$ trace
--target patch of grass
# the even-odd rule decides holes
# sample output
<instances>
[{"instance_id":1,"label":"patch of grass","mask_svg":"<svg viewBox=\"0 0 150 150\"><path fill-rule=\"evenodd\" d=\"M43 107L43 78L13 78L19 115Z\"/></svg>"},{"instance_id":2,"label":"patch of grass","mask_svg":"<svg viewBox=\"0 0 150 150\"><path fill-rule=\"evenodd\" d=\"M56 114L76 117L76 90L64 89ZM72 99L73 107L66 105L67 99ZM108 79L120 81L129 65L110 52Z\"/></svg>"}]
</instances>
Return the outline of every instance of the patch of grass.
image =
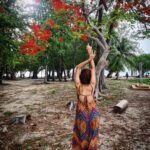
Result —
<instances>
[{"instance_id":1,"label":"patch of grass","mask_svg":"<svg viewBox=\"0 0 150 150\"><path fill-rule=\"evenodd\" d=\"M51 92L51 94L55 94L56 92L56 90L54 88Z\"/></svg>"},{"instance_id":2,"label":"patch of grass","mask_svg":"<svg viewBox=\"0 0 150 150\"><path fill-rule=\"evenodd\" d=\"M56 93L56 89L52 88L54 89L49 89L49 93L51 94L55 94Z\"/></svg>"},{"instance_id":3,"label":"patch of grass","mask_svg":"<svg viewBox=\"0 0 150 150\"><path fill-rule=\"evenodd\" d=\"M73 116L71 114L67 114L67 118L69 118Z\"/></svg>"},{"instance_id":4,"label":"patch of grass","mask_svg":"<svg viewBox=\"0 0 150 150\"><path fill-rule=\"evenodd\" d=\"M137 83L150 84L150 78L144 78L142 79L138 78L136 79L129 79L128 81L131 83Z\"/></svg>"},{"instance_id":5,"label":"patch of grass","mask_svg":"<svg viewBox=\"0 0 150 150\"><path fill-rule=\"evenodd\" d=\"M31 150L31 146L27 143L25 147L25 150Z\"/></svg>"},{"instance_id":6,"label":"patch of grass","mask_svg":"<svg viewBox=\"0 0 150 150\"><path fill-rule=\"evenodd\" d=\"M11 149L14 150L22 150L22 145L20 144L15 144L13 145L12 145Z\"/></svg>"},{"instance_id":7,"label":"patch of grass","mask_svg":"<svg viewBox=\"0 0 150 150\"><path fill-rule=\"evenodd\" d=\"M30 105L25 105L26 109L30 109Z\"/></svg>"},{"instance_id":8,"label":"patch of grass","mask_svg":"<svg viewBox=\"0 0 150 150\"><path fill-rule=\"evenodd\" d=\"M10 117L13 113L14 112L7 111L3 113L6 117Z\"/></svg>"},{"instance_id":9,"label":"patch of grass","mask_svg":"<svg viewBox=\"0 0 150 150\"><path fill-rule=\"evenodd\" d=\"M31 94L36 94L37 92L36 88L35 90L34 88L31 92Z\"/></svg>"},{"instance_id":10,"label":"patch of grass","mask_svg":"<svg viewBox=\"0 0 150 150\"><path fill-rule=\"evenodd\" d=\"M101 107L110 106L113 102L113 100L111 99L105 99L101 101Z\"/></svg>"}]
</instances>

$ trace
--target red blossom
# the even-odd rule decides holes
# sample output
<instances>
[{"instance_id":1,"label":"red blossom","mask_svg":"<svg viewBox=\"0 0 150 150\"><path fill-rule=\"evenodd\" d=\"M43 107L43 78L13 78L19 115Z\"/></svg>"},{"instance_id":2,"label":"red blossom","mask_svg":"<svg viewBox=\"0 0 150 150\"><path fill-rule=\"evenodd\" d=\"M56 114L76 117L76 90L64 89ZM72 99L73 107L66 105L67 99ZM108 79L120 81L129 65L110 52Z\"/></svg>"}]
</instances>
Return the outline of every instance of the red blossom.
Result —
<instances>
[{"instance_id":1,"label":"red blossom","mask_svg":"<svg viewBox=\"0 0 150 150\"><path fill-rule=\"evenodd\" d=\"M62 37L58 37L60 38L58 39L60 42L64 41L64 37L60 36Z\"/></svg>"},{"instance_id":2,"label":"red blossom","mask_svg":"<svg viewBox=\"0 0 150 150\"><path fill-rule=\"evenodd\" d=\"M22 50L20 46L20 52L23 53L27 53L27 50L23 49Z\"/></svg>"},{"instance_id":3,"label":"red blossom","mask_svg":"<svg viewBox=\"0 0 150 150\"><path fill-rule=\"evenodd\" d=\"M43 30L41 26L35 23L33 23L31 27L33 32L34 32L35 36L36 37L41 40L47 40L51 37L49 36L53 33L49 30ZM53 24L55 23L51 21L53 20L50 21L52 25Z\"/></svg>"},{"instance_id":4,"label":"red blossom","mask_svg":"<svg viewBox=\"0 0 150 150\"><path fill-rule=\"evenodd\" d=\"M35 35L40 31L41 27L41 26L35 23L34 22L31 26L32 30L33 31Z\"/></svg>"},{"instance_id":5,"label":"red blossom","mask_svg":"<svg viewBox=\"0 0 150 150\"><path fill-rule=\"evenodd\" d=\"M44 40L49 40L50 39L50 35L53 33L49 30L44 30L44 31L38 34L38 38L41 40L46 41Z\"/></svg>"},{"instance_id":6,"label":"red blossom","mask_svg":"<svg viewBox=\"0 0 150 150\"><path fill-rule=\"evenodd\" d=\"M64 5L64 10L66 11L70 8L69 5Z\"/></svg>"},{"instance_id":7,"label":"red blossom","mask_svg":"<svg viewBox=\"0 0 150 150\"><path fill-rule=\"evenodd\" d=\"M6 12L5 11L4 7L0 6L0 13Z\"/></svg>"},{"instance_id":8,"label":"red blossom","mask_svg":"<svg viewBox=\"0 0 150 150\"><path fill-rule=\"evenodd\" d=\"M48 19L47 21L48 25L49 23L52 28L55 24L55 23L52 19Z\"/></svg>"},{"instance_id":9,"label":"red blossom","mask_svg":"<svg viewBox=\"0 0 150 150\"><path fill-rule=\"evenodd\" d=\"M137 1L139 0L134 0L133 6L137 6L139 2Z\"/></svg>"},{"instance_id":10,"label":"red blossom","mask_svg":"<svg viewBox=\"0 0 150 150\"><path fill-rule=\"evenodd\" d=\"M68 19L65 24L68 25L70 22Z\"/></svg>"},{"instance_id":11,"label":"red blossom","mask_svg":"<svg viewBox=\"0 0 150 150\"><path fill-rule=\"evenodd\" d=\"M124 8L127 12L131 7L131 5L127 4L126 5L125 3Z\"/></svg>"},{"instance_id":12,"label":"red blossom","mask_svg":"<svg viewBox=\"0 0 150 150\"><path fill-rule=\"evenodd\" d=\"M74 17L70 17L70 21L74 21Z\"/></svg>"},{"instance_id":13,"label":"red blossom","mask_svg":"<svg viewBox=\"0 0 150 150\"><path fill-rule=\"evenodd\" d=\"M86 20L85 17L79 16L77 19L77 21L85 21Z\"/></svg>"},{"instance_id":14,"label":"red blossom","mask_svg":"<svg viewBox=\"0 0 150 150\"><path fill-rule=\"evenodd\" d=\"M150 23L150 19L145 17L142 17L140 18L142 22L146 22Z\"/></svg>"},{"instance_id":15,"label":"red blossom","mask_svg":"<svg viewBox=\"0 0 150 150\"><path fill-rule=\"evenodd\" d=\"M72 26L71 31L74 31L76 29L73 27Z\"/></svg>"},{"instance_id":16,"label":"red blossom","mask_svg":"<svg viewBox=\"0 0 150 150\"><path fill-rule=\"evenodd\" d=\"M59 10L63 8L63 2L60 0L52 0L53 5L54 9L55 10Z\"/></svg>"},{"instance_id":17,"label":"red blossom","mask_svg":"<svg viewBox=\"0 0 150 150\"><path fill-rule=\"evenodd\" d=\"M87 40L87 35L84 33L81 37L82 40L85 41Z\"/></svg>"},{"instance_id":18,"label":"red blossom","mask_svg":"<svg viewBox=\"0 0 150 150\"><path fill-rule=\"evenodd\" d=\"M150 7L146 7L139 10L142 11L146 14L149 15L150 15Z\"/></svg>"},{"instance_id":19,"label":"red blossom","mask_svg":"<svg viewBox=\"0 0 150 150\"><path fill-rule=\"evenodd\" d=\"M23 53L27 53L33 55L37 53L38 51L38 45L37 45L34 37L30 37L24 44L20 46L20 52Z\"/></svg>"},{"instance_id":20,"label":"red blossom","mask_svg":"<svg viewBox=\"0 0 150 150\"><path fill-rule=\"evenodd\" d=\"M38 47L40 51L46 50L46 46L44 45L42 45Z\"/></svg>"}]
</instances>

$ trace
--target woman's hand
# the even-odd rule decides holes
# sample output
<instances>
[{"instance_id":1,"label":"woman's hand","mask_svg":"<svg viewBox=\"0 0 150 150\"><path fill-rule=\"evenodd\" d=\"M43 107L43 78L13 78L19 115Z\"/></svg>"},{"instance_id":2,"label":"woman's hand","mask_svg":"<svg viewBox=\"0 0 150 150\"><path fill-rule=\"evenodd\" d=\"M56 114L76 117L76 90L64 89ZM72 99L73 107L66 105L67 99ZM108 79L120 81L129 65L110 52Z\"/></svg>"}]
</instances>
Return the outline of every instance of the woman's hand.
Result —
<instances>
[{"instance_id":1,"label":"woman's hand","mask_svg":"<svg viewBox=\"0 0 150 150\"><path fill-rule=\"evenodd\" d=\"M95 51L93 54L93 50L92 52L89 56L90 61L91 60L95 58L96 54Z\"/></svg>"},{"instance_id":2,"label":"woman's hand","mask_svg":"<svg viewBox=\"0 0 150 150\"><path fill-rule=\"evenodd\" d=\"M88 44L86 47L87 53L89 56L93 53L92 47Z\"/></svg>"}]
</instances>

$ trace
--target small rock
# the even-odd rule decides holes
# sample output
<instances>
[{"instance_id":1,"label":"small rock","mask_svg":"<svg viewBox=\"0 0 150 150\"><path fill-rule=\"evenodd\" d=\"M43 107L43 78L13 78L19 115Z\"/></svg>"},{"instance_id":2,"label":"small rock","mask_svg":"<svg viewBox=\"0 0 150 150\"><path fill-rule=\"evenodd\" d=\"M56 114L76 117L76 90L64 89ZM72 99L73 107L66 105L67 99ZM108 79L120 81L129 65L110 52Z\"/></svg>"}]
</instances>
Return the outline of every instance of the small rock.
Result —
<instances>
[{"instance_id":1,"label":"small rock","mask_svg":"<svg viewBox=\"0 0 150 150\"><path fill-rule=\"evenodd\" d=\"M20 123L25 124L26 120L31 118L31 116L27 115L19 115L21 116L17 116L12 119L12 123L15 124L19 124Z\"/></svg>"},{"instance_id":2,"label":"small rock","mask_svg":"<svg viewBox=\"0 0 150 150\"><path fill-rule=\"evenodd\" d=\"M4 128L2 130L3 134L4 133L8 132L7 127L5 125Z\"/></svg>"},{"instance_id":3,"label":"small rock","mask_svg":"<svg viewBox=\"0 0 150 150\"><path fill-rule=\"evenodd\" d=\"M72 100L66 104L66 107L69 108L70 112L72 110L74 110L75 106L74 101Z\"/></svg>"},{"instance_id":4,"label":"small rock","mask_svg":"<svg viewBox=\"0 0 150 150\"><path fill-rule=\"evenodd\" d=\"M33 123L29 124L32 126L37 126L37 124Z\"/></svg>"}]
</instances>

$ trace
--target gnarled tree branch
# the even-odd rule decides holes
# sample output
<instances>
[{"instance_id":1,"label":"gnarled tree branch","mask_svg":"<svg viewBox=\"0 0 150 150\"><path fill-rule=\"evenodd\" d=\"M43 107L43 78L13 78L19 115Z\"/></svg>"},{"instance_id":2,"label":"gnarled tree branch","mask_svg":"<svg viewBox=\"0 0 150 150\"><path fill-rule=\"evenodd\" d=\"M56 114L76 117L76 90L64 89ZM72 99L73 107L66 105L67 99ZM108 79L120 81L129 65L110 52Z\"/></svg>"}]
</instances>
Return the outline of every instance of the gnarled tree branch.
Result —
<instances>
[{"instance_id":1,"label":"gnarled tree branch","mask_svg":"<svg viewBox=\"0 0 150 150\"><path fill-rule=\"evenodd\" d=\"M89 15L94 12L94 11L99 10L103 8L103 7L102 3L100 6L91 10L88 14Z\"/></svg>"},{"instance_id":2,"label":"gnarled tree branch","mask_svg":"<svg viewBox=\"0 0 150 150\"><path fill-rule=\"evenodd\" d=\"M89 17L88 15L87 20L88 22L93 29L94 31L95 29L95 31L98 35L101 42L106 49L108 49L108 45L102 34L99 30L98 27L97 27L93 24L92 23L89 18Z\"/></svg>"},{"instance_id":3,"label":"gnarled tree branch","mask_svg":"<svg viewBox=\"0 0 150 150\"><path fill-rule=\"evenodd\" d=\"M104 52L105 50L106 49L102 43L99 39L88 34L87 36L91 39L95 41L100 47Z\"/></svg>"}]
</instances>

